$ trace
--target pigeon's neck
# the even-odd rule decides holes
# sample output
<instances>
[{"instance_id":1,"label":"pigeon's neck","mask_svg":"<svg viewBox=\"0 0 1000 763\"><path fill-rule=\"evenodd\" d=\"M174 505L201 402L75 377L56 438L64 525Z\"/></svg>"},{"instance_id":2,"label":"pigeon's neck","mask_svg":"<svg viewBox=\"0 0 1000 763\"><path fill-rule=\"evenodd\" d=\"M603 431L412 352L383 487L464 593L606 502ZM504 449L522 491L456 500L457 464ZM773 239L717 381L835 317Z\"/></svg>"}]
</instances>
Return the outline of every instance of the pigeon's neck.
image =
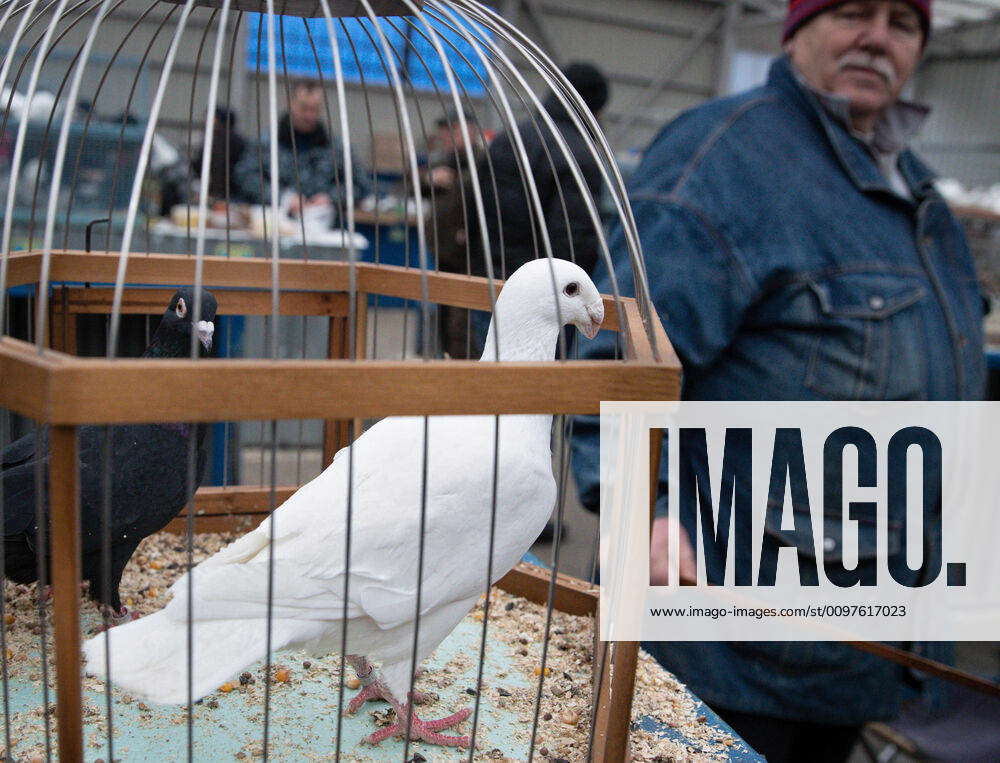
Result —
<instances>
[{"instance_id":1,"label":"pigeon's neck","mask_svg":"<svg viewBox=\"0 0 1000 763\"><path fill-rule=\"evenodd\" d=\"M184 337L181 334L165 336L158 331L151 340L149 345L144 352L142 357L151 358L181 358L190 353L190 347L182 347Z\"/></svg>"},{"instance_id":2,"label":"pigeon's neck","mask_svg":"<svg viewBox=\"0 0 1000 763\"><path fill-rule=\"evenodd\" d=\"M527 318L498 310L491 320L481 361L552 361L555 356L556 344L559 334L559 328L555 321L538 317ZM497 327L499 321L499 355L497 351Z\"/></svg>"}]
</instances>

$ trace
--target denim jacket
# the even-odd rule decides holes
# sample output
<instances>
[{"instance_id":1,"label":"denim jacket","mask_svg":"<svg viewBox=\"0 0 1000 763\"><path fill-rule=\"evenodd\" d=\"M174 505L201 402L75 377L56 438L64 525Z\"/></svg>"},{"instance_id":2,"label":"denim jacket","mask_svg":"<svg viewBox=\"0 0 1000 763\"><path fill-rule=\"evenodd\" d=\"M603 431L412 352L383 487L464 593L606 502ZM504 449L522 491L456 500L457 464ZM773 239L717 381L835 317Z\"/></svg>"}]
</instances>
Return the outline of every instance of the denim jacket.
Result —
<instances>
[{"instance_id":1,"label":"denim jacket","mask_svg":"<svg viewBox=\"0 0 1000 763\"><path fill-rule=\"evenodd\" d=\"M985 385L981 299L964 234L932 183L932 172L909 150L901 152L898 166L913 198L898 195L879 171L870 151L822 107L815 95L798 81L786 57L775 60L765 86L695 108L668 124L652 143L630 183L630 196L642 243L653 302L683 365L682 398L696 400L787 400L980 399ZM645 646L711 706L798 720L851 724L894 715L907 677L901 668L838 643L734 643L658 643ZM595 417L575 420L573 465L585 506L598 509L598 431ZM618 282L627 293L632 279L620 227L610 238ZM615 338L604 331L596 341L582 345L587 357L611 357ZM599 265L597 287L609 291L607 272ZM925 645L938 657L944 656L945 645Z\"/></svg>"}]
</instances>

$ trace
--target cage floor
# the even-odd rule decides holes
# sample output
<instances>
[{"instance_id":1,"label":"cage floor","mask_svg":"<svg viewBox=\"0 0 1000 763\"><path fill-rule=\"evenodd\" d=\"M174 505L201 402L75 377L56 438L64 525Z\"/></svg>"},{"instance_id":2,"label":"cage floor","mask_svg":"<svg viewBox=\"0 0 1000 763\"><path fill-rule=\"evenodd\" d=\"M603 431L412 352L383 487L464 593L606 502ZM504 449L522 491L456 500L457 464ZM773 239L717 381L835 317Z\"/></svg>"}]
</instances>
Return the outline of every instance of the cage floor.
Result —
<instances>
[{"instance_id":1,"label":"cage floor","mask_svg":"<svg viewBox=\"0 0 1000 763\"><path fill-rule=\"evenodd\" d=\"M544 608L497 590L492 594L474 759L528 760L538 687L545 620ZM632 759L761 760L720 721L645 653L639 661L632 738ZM272 680L269 716L269 754L274 761L336 760L340 658L281 652L272 663L272 676L283 669L285 681ZM534 753L538 760L584 760L588 746L593 642L591 618L553 613ZM261 663L247 668L247 674L196 703L193 709L192 751L194 760L252 760L263 756L265 666ZM41 665L32 588L8 585L9 701L13 760L46 759ZM166 761L188 759L188 717L186 708L146 703L115 690L111 693L115 761ZM423 719L439 718L473 705L484 616L479 606L471 611L426 663L416 686L439 697L416 710ZM177 541L155 536L145 541L126 572L126 585L135 598L134 609L144 614L159 608L166 601L165 585L179 573L167 555ZM403 742L391 738L373 748L363 738L392 720L388 703L371 701L355 715L341 719L341 761L403 760ZM106 695L102 681L87 677L84 684L84 740L86 761L109 760ZM410 760L468 760L468 750L443 748L416 742L409 746ZM99 623L95 608L89 602L83 609L83 628L90 634ZM210 552L225 538L199 535L199 557ZM443 733L470 734L472 718ZM54 710L55 692L50 687L49 708ZM52 714L52 745L56 745L55 718ZM345 687L344 704L356 693Z\"/></svg>"},{"instance_id":2,"label":"cage floor","mask_svg":"<svg viewBox=\"0 0 1000 763\"><path fill-rule=\"evenodd\" d=\"M302 653L281 653L273 666L289 670L289 682L272 681L269 718L269 749L273 760L332 760L336 757L339 657L314 658ZM254 677L254 683L243 687L235 680L233 691L213 693L194 706L192 747L194 760L249 760L262 757L264 712L264 664L260 663L247 669ZM114 690L113 695L114 759L125 761L186 760L188 748L186 708L140 702ZM474 698L463 690L476 684L476 663L481 625L467 620L443 643L426 665L428 672L420 685L434 689L440 700L417 709L424 718L439 717L472 705ZM496 757L527 759L527 746L519 713L497 707L497 692L482 692L477 748ZM391 738L374 747L363 743L365 737L378 729L390 706L383 702L371 702L357 714L342 719L341 760L402 760L403 743ZM13 746L18 756L44 753L44 727L41 715L41 681L11 681L11 706L20 743ZM87 760L107 759L105 692L87 682L84 736ZM485 676L511 671L510 662L500 650L488 650ZM452 757L452 753L430 745L410 743L410 756L419 751L428 761ZM528 678L509 672L502 682L512 690L529 688ZM434 676L448 665L448 686L438 687ZM471 720L462 723L453 733L469 733ZM345 687L344 705L356 692ZM453 758L467 758L455 750Z\"/></svg>"}]
</instances>

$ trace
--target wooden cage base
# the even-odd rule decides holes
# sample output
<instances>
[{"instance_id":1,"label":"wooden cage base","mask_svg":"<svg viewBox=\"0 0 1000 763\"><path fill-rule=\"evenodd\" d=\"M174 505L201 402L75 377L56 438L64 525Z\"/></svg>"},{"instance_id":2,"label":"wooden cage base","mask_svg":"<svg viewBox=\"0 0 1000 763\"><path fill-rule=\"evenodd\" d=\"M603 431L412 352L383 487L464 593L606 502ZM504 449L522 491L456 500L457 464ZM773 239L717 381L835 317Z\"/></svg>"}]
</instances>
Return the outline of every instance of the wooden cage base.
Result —
<instances>
[{"instance_id":1,"label":"wooden cage base","mask_svg":"<svg viewBox=\"0 0 1000 763\"><path fill-rule=\"evenodd\" d=\"M282 259L278 264L280 314L322 315L330 319L329 360L198 360L86 359L73 356L77 314L111 312L112 291L99 285L116 281L119 254L27 251L6 257L8 287L37 283L47 259L51 284L88 284L62 289L51 299L45 348L0 336L0 405L50 427L50 487L60 761L83 761L82 695L80 675L78 426L88 424L304 419L325 419L324 464L360 429L359 418L395 415L516 414L597 414L602 400L678 399L681 366L654 312L648 311L648 327L636 300L605 297L605 328L622 333L625 360L528 363L453 361L364 361L368 294L377 294L490 311L491 293L503 287L481 278L382 265ZM638 643L595 643L595 762L626 760ZM260 259L203 257L201 282L216 294L220 314L271 314L272 262ZM159 312L168 295L162 288L194 283L196 258L182 255L134 254L128 259L123 313ZM233 529L236 523L255 524L295 490L289 488L202 488L196 495L193 520L198 531ZM597 612L598 589L569 577L520 564L499 583L503 589L544 604L551 594L555 608L579 615ZM184 532L189 518L181 516L168 529ZM235 7L259 9L259 2L238 0Z\"/></svg>"}]
</instances>

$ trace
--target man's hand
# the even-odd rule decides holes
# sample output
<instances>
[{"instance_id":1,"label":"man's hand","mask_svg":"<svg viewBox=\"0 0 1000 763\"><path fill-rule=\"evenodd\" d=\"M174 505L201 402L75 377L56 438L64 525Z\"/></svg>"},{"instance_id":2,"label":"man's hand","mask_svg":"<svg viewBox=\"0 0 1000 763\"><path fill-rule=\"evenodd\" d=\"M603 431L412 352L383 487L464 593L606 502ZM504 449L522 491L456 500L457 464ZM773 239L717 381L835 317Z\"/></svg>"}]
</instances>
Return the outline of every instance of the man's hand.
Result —
<instances>
[{"instance_id":1,"label":"man's hand","mask_svg":"<svg viewBox=\"0 0 1000 763\"><path fill-rule=\"evenodd\" d=\"M687 532L673 519L664 516L655 518L652 528L650 548L650 585L668 585L669 555L669 547L670 539L673 534L679 534L680 576L682 580L694 581L696 577L696 568L694 552Z\"/></svg>"},{"instance_id":2,"label":"man's hand","mask_svg":"<svg viewBox=\"0 0 1000 763\"><path fill-rule=\"evenodd\" d=\"M455 184L457 177L457 173L453 168L446 166L438 166L431 169L429 175L430 182L435 189L444 190L450 190Z\"/></svg>"},{"instance_id":3,"label":"man's hand","mask_svg":"<svg viewBox=\"0 0 1000 763\"><path fill-rule=\"evenodd\" d=\"M306 203L306 206L332 206L333 202L329 194L321 192L310 197Z\"/></svg>"},{"instance_id":4,"label":"man's hand","mask_svg":"<svg viewBox=\"0 0 1000 763\"><path fill-rule=\"evenodd\" d=\"M318 207L332 207L332 198L326 193L320 192L306 199L300 194L296 194L291 196L287 204L287 214L293 217L297 217L303 210Z\"/></svg>"}]
</instances>

